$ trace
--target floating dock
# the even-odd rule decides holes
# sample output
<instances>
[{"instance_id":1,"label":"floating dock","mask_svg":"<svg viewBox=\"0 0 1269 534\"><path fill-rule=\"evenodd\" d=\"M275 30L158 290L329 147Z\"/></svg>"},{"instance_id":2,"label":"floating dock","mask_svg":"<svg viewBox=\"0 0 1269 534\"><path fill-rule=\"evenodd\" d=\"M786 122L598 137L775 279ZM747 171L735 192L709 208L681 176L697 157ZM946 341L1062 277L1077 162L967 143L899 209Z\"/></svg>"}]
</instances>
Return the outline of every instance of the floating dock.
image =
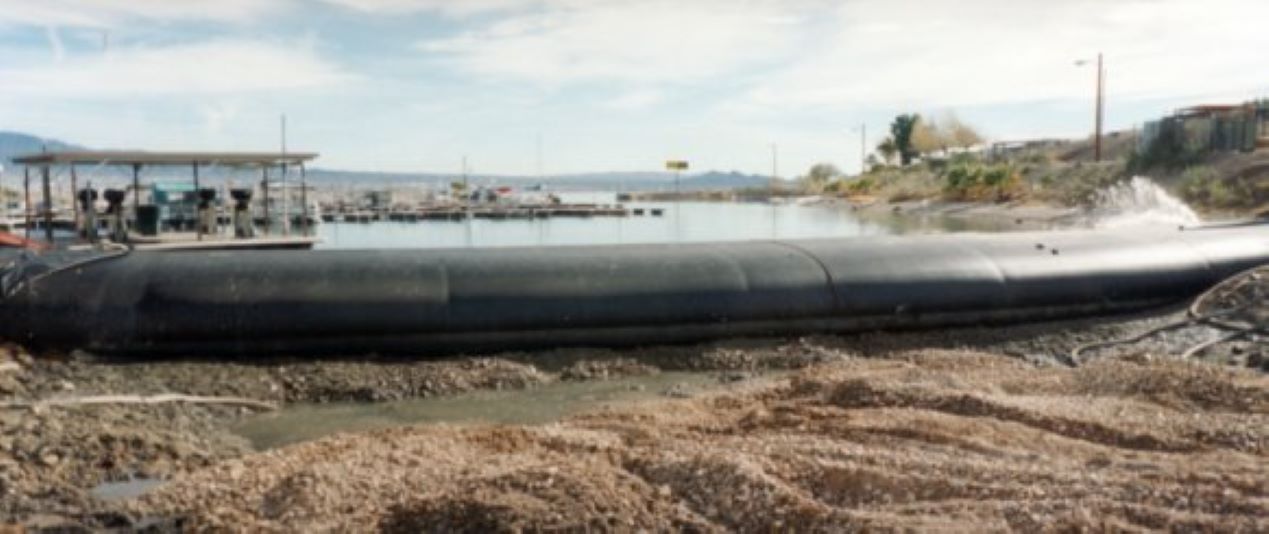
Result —
<instances>
[{"instance_id":1,"label":"floating dock","mask_svg":"<svg viewBox=\"0 0 1269 534\"><path fill-rule=\"evenodd\" d=\"M620 205L571 204L559 205L524 205L494 206L482 205L466 207L458 206L427 206L413 209L377 210L362 209L350 210L341 210L334 208L323 211L322 222L335 223L364 223L384 221L399 222L444 221L462 221L468 218L496 220L537 219L560 217L587 218L596 217L627 217L632 214L632 210ZM644 215L644 209L634 209L633 215ZM661 215L661 210L652 210L657 215Z\"/></svg>"}]
</instances>

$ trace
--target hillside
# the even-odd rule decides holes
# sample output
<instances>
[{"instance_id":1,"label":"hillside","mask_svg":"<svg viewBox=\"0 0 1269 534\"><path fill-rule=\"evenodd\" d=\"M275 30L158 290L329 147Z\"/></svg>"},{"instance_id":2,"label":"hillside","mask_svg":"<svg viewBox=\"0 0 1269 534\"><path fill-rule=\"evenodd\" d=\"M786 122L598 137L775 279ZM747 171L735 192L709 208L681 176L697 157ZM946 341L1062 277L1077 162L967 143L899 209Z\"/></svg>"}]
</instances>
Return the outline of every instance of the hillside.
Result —
<instances>
[{"instance_id":1,"label":"hillside","mask_svg":"<svg viewBox=\"0 0 1269 534\"><path fill-rule=\"evenodd\" d=\"M466 177L469 183L475 185L507 185L517 187L526 187L542 184L553 189L575 190L640 191L670 190L675 186L673 173L633 171L629 172L606 172L554 175L540 177L530 176L478 174ZM372 187L397 187L411 185L438 185L461 180L462 176L451 173L390 173L319 169L309 171L308 177L314 184ZM734 172L710 172L682 175L680 189L684 191L725 190L764 186L768 181L768 177Z\"/></svg>"},{"instance_id":2,"label":"hillside","mask_svg":"<svg viewBox=\"0 0 1269 534\"><path fill-rule=\"evenodd\" d=\"M16 167L11 160L15 157L24 154L39 152L45 149L52 150L69 150L82 149L83 147L54 139L45 139L25 133L6 131L0 131L0 164L7 169L12 169Z\"/></svg>"},{"instance_id":3,"label":"hillside","mask_svg":"<svg viewBox=\"0 0 1269 534\"><path fill-rule=\"evenodd\" d=\"M827 191L890 202L926 200L1040 204L1065 207L1086 207L1096 200L1098 192L1113 184L1138 175L1147 177L1180 198L1198 212L1220 216L1241 216L1269 212L1269 151L1213 153L1188 159L1183 165L1151 165L1136 156L1137 138L1134 132L1109 132L1103 140L1102 161L1093 162L1093 144L1091 139L1046 143L1041 146L992 155L961 154L946 161L920 162L906 167L878 166L860 178L843 180L829 184Z\"/></svg>"},{"instance_id":4,"label":"hillside","mask_svg":"<svg viewBox=\"0 0 1269 534\"><path fill-rule=\"evenodd\" d=\"M633 191L671 190L674 186L674 174L660 171L649 172L639 171L624 172L609 171L601 172L538 176L478 174L466 177L470 183L476 185L507 185L517 187L526 187L541 184L553 189L574 190ZM309 169L307 176L311 183L320 186L383 187L397 187L413 185L443 185L463 178L455 173L391 173L317 168ZM703 173L682 175L680 189L684 191L725 190L764 186L768 183L769 177L735 172L708 171ZM16 169L11 159L18 155L48 150L85 149L79 145L18 132L0 131L0 163L8 169ZM222 170L204 170L203 177L211 179L238 178L252 175L243 171L234 172ZM103 172L101 179L107 181L124 179ZM150 178L162 176L161 171L150 171Z\"/></svg>"}]
</instances>

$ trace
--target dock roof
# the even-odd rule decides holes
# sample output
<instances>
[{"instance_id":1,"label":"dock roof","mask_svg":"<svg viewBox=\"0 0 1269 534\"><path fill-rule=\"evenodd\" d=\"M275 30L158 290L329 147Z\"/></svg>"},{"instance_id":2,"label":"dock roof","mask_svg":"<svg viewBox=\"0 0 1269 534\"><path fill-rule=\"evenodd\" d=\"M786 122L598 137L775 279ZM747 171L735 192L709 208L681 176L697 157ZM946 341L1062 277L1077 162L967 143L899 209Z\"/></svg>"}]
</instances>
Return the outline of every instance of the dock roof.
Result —
<instances>
[{"instance_id":1,"label":"dock roof","mask_svg":"<svg viewBox=\"0 0 1269 534\"><path fill-rule=\"evenodd\" d=\"M207 164L253 166L269 166L287 164L298 164L318 158L318 153L304 152L199 152L177 151L169 152L114 150L73 150L42 152L23 155L13 158L14 163L28 165L91 164L124 165L180 165Z\"/></svg>"}]
</instances>

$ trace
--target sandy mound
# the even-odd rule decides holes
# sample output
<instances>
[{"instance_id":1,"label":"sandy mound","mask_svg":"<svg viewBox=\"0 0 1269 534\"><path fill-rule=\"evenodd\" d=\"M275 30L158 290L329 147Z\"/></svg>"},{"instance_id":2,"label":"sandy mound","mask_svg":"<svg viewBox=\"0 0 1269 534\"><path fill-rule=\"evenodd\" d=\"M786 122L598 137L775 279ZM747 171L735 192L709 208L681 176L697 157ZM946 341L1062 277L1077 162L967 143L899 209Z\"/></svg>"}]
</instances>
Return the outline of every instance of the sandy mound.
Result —
<instances>
[{"instance_id":1,"label":"sandy mound","mask_svg":"<svg viewBox=\"0 0 1269 534\"><path fill-rule=\"evenodd\" d=\"M852 359L812 368L779 385L682 401L668 401L597 412L541 427L418 427L340 436L234 460L182 477L133 505L137 513L183 518L186 527L281 530L541 530L545 529L834 530L849 528L972 530L1169 529L1248 532L1269 530L1269 376L1190 363L1103 361L1078 369L1037 368L1010 358L976 353L923 351L882 359Z\"/></svg>"}]
</instances>

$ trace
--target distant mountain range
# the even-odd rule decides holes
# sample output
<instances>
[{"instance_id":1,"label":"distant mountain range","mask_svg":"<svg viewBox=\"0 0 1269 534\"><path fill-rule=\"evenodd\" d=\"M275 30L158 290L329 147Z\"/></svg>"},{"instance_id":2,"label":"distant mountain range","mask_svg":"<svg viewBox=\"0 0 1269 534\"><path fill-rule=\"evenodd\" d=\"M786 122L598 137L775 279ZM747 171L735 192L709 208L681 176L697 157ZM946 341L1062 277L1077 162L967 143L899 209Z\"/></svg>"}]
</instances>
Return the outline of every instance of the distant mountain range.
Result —
<instances>
[{"instance_id":1,"label":"distant mountain range","mask_svg":"<svg viewBox=\"0 0 1269 534\"><path fill-rule=\"evenodd\" d=\"M44 139L34 136L18 132L0 131L0 165L4 166L7 172L12 172L18 167L11 161L14 157L25 154L40 152L44 150L74 150L83 149L83 147L52 139Z\"/></svg>"},{"instance_id":2,"label":"distant mountain range","mask_svg":"<svg viewBox=\"0 0 1269 534\"><path fill-rule=\"evenodd\" d=\"M484 174L467 176L470 185L505 185L517 187L528 187L540 184L552 190L647 191L674 190L674 174L666 172L619 172L615 171L542 176L492 175ZM310 183L319 186L344 186L358 188L397 187L411 185L440 185L462 180L461 176L451 173L392 173L312 168L306 173ZM74 150L86 147L52 139L45 139L20 132L0 131L0 164L5 165L5 174L11 176L18 172L18 166L12 163L13 157L45 150ZM709 171L697 174L683 174L678 187L683 191L724 190L763 187L768 187L770 177L734 172ZM228 171L212 171L203 175L209 179L230 176ZM121 180L125 173L105 173L104 181ZM152 179L164 176L151 173L147 176ZM172 175L186 176L182 172Z\"/></svg>"}]
</instances>

